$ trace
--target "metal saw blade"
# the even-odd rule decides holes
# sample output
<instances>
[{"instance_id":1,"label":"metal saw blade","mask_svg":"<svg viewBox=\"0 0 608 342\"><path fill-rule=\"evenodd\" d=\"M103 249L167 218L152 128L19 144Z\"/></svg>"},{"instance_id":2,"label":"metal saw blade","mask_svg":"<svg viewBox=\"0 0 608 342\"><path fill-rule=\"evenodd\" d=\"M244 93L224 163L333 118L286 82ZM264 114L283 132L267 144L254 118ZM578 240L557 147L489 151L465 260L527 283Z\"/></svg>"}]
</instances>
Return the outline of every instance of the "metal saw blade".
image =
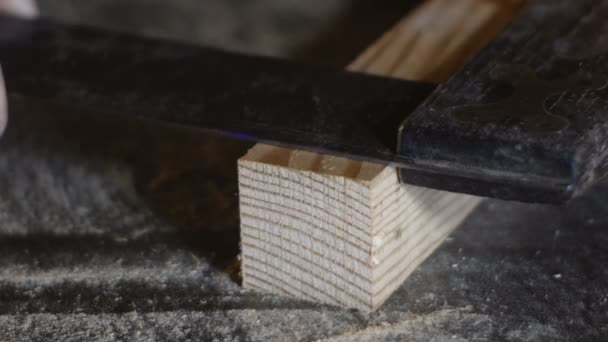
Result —
<instances>
[{"instance_id":1,"label":"metal saw blade","mask_svg":"<svg viewBox=\"0 0 608 342\"><path fill-rule=\"evenodd\" d=\"M597 182L608 170L608 110L605 82L608 78L606 40L608 33L602 20L608 13L608 1L537 0L529 5L507 30L470 61L464 69L438 88L432 84L379 77L318 66L305 65L271 58L249 56L173 42L68 25L45 20L26 20L0 15L0 56L10 99L18 97L50 104L85 114L103 114L151 119L201 129L239 138L389 164L398 167L401 182L445 190L499 198L538 202L563 202Z\"/></svg>"},{"instance_id":2,"label":"metal saw blade","mask_svg":"<svg viewBox=\"0 0 608 342\"><path fill-rule=\"evenodd\" d=\"M9 95L34 98L81 112L132 116L199 128L238 138L344 155L349 157L388 163L396 162L397 130L400 123L435 88L432 84L385 78L318 66L302 64L271 58L243 55L156 39L151 39L67 25L46 20L27 20L0 16L0 62L4 71Z\"/></svg>"}]
</instances>

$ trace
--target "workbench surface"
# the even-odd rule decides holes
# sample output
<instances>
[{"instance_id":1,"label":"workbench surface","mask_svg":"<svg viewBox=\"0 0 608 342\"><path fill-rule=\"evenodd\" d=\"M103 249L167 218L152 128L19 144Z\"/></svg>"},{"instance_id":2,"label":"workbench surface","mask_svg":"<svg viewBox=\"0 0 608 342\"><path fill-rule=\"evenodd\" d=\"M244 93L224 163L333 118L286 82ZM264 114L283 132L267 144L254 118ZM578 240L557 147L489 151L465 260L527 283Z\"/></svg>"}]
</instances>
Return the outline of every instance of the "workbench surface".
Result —
<instances>
[{"instance_id":1,"label":"workbench surface","mask_svg":"<svg viewBox=\"0 0 608 342\"><path fill-rule=\"evenodd\" d=\"M85 118L34 103L12 102L9 131L0 142L0 340L232 340L236 341L311 340L329 338L339 340L485 340L534 341L600 340L608 335L608 185L601 185L583 197L561 207L486 200L376 313L368 313L244 290L239 286L236 160L250 145L153 123L118 120L112 117ZM95 1L41 0L42 14L70 21L208 44L238 50L343 65L411 5L397 0L375 9L363 1L348 2L263 0L233 1L211 0ZM146 7L148 11L136 14L132 9Z\"/></svg>"}]
</instances>

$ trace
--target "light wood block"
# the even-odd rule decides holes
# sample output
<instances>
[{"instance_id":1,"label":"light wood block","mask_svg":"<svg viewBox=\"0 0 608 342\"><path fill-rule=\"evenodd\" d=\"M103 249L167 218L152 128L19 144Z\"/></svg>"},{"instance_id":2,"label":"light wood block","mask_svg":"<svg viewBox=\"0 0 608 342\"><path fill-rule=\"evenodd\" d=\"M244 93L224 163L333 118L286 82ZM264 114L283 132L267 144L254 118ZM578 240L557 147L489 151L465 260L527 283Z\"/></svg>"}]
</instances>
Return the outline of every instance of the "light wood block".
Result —
<instances>
[{"instance_id":1,"label":"light wood block","mask_svg":"<svg viewBox=\"0 0 608 342\"><path fill-rule=\"evenodd\" d=\"M381 164L357 161L333 156L258 144L238 161L241 226L243 287L366 310L376 310L425 258L429 256L475 207L481 199L476 197L400 184L395 169ZM521 1L463 0L428 0L384 35L348 67L354 70L415 80L443 81L503 28L521 5Z\"/></svg>"}]
</instances>

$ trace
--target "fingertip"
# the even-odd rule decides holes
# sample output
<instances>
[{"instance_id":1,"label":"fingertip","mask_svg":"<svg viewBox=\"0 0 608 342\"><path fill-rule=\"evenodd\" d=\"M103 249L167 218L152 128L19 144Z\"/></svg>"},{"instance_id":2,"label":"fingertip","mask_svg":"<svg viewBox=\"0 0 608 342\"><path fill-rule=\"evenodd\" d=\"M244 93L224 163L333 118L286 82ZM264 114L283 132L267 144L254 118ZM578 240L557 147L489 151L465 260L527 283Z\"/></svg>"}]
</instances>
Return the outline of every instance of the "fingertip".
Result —
<instances>
[{"instance_id":1,"label":"fingertip","mask_svg":"<svg viewBox=\"0 0 608 342\"><path fill-rule=\"evenodd\" d=\"M0 12L8 13L26 18L36 18L39 13L37 5L35 0L0 0Z\"/></svg>"},{"instance_id":2,"label":"fingertip","mask_svg":"<svg viewBox=\"0 0 608 342\"><path fill-rule=\"evenodd\" d=\"M8 109L6 92L1 67L0 68L0 136L2 135L6 127L8 120Z\"/></svg>"},{"instance_id":3,"label":"fingertip","mask_svg":"<svg viewBox=\"0 0 608 342\"><path fill-rule=\"evenodd\" d=\"M38 7L35 0L0 0L0 13L7 13L27 18L36 18L39 14ZM8 120L8 108L6 91L1 66L0 69L0 136L4 133Z\"/></svg>"}]
</instances>

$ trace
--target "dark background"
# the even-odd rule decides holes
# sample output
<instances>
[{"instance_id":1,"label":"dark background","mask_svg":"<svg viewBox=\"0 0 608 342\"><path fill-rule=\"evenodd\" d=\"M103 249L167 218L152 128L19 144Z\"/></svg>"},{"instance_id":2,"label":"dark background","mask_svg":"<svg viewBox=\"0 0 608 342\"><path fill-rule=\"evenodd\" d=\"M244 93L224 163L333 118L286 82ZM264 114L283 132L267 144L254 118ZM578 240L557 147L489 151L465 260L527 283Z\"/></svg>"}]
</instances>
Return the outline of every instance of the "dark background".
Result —
<instances>
[{"instance_id":1,"label":"dark background","mask_svg":"<svg viewBox=\"0 0 608 342\"><path fill-rule=\"evenodd\" d=\"M156 124L79 116L29 102L12 101L10 127L0 143L0 340L232 340L236 341L311 340L335 336L339 340L501 340L518 341L601 340L608 332L608 186L600 186L578 200L560 207L486 200L440 248L405 282L377 313L368 313L244 290L239 286L238 205L235 161L250 145ZM411 7L412 1L232 0L148 0L114 1L40 0L42 15L72 22L213 46L233 50L343 66Z\"/></svg>"}]
</instances>

